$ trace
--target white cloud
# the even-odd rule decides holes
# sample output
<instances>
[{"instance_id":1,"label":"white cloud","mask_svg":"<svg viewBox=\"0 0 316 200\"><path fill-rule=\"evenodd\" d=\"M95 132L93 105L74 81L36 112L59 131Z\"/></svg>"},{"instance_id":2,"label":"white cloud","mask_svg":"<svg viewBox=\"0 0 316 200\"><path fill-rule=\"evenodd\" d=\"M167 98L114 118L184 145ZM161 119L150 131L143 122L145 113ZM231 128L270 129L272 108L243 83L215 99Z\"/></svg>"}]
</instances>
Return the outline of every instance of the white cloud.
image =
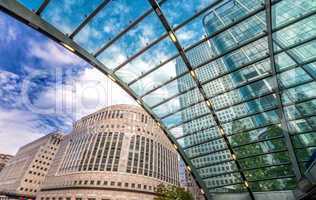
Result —
<instances>
[{"instance_id":1,"label":"white cloud","mask_svg":"<svg viewBox=\"0 0 316 200\"><path fill-rule=\"evenodd\" d=\"M42 132L45 130L38 130L38 116L25 111L15 110L8 110L0 109L0 153L13 154L17 152L18 148L44 135L47 132Z\"/></svg>"},{"instance_id":2,"label":"white cloud","mask_svg":"<svg viewBox=\"0 0 316 200\"><path fill-rule=\"evenodd\" d=\"M8 23L6 19L5 21L1 16L0 21L0 33L6 36L4 37L0 37L0 42L3 43L8 43L13 41L16 40L17 36L17 31L15 27L11 25L11 27Z\"/></svg>"},{"instance_id":3,"label":"white cloud","mask_svg":"<svg viewBox=\"0 0 316 200\"><path fill-rule=\"evenodd\" d=\"M115 104L135 104L135 101L124 91L116 84L111 81L103 74L95 68L86 68L77 76L70 77L62 84L56 85L56 87L52 87L47 90L42 92L34 103L38 112L42 112L59 116L71 119L76 120L99 109Z\"/></svg>"},{"instance_id":4,"label":"white cloud","mask_svg":"<svg viewBox=\"0 0 316 200\"><path fill-rule=\"evenodd\" d=\"M64 65L75 64L79 65L79 64L83 63L82 59L71 53L67 50L54 42L49 40L46 42L39 42L32 40L30 40L29 45L30 52L30 56L32 56L41 60L46 63L50 64L54 67L62 66Z\"/></svg>"}]
</instances>

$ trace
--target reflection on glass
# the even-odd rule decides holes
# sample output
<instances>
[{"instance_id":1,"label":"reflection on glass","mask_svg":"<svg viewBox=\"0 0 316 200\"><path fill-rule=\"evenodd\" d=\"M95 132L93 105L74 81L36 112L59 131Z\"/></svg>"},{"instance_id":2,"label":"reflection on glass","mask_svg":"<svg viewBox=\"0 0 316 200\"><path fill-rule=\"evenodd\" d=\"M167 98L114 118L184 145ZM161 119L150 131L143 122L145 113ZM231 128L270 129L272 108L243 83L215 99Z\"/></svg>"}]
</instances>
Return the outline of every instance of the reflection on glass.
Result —
<instances>
[{"instance_id":1,"label":"reflection on glass","mask_svg":"<svg viewBox=\"0 0 316 200\"><path fill-rule=\"evenodd\" d=\"M102 0L83 0L79 1L59 0L50 0L46 8L42 14L43 19L47 21L53 25L66 34L71 34L90 13L100 4Z\"/></svg>"},{"instance_id":2,"label":"reflection on glass","mask_svg":"<svg viewBox=\"0 0 316 200\"><path fill-rule=\"evenodd\" d=\"M20 3L26 7L34 12L35 12L39 9L41 5L44 1L45 0L18 0Z\"/></svg>"},{"instance_id":3,"label":"reflection on glass","mask_svg":"<svg viewBox=\"0 0 316 200\"><path fill-rule=\"evenodd\" d=\"M135 0L131 1L127 0L115 0L108 3L105 8L100 11L77 35L74 40L90 52L94 52L100 48L112 39L127 27L147 10L150 8L148 1L139 0ZM133 29L133 34L139 34L140 38L143 35L142 32L143 31L151 32L149 25L147 30L138 31ZM130 35L129 31L126 35Z\"/></svg>"}]
</instances>

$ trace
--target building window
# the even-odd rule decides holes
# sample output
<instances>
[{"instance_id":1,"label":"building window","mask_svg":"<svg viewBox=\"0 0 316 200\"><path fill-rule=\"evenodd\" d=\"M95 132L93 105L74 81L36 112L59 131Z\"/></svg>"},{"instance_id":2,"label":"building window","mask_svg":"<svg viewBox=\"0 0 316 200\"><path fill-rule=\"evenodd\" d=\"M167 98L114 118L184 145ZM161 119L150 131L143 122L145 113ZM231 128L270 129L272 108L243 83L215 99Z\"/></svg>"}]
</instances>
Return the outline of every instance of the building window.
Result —
<instances>
[{"instance_id":1,"label":"building window","mask_svg":"<svg viewBox=\"0 0 316 200\"><path fill-rule=\"evenodd\" d=\"M135 188L135 183L132 183L131 186L133 188Z\"/></svg>"},{"instance_id":2,"label":"building window","mask_svg":"<svg viewBox=\"0 0 316 200\"><path fill-rule=\"evenodd\" d=\"M113 186L115 185L115 182L112 181L110 185Z\"/></svg>"},{"instance_id":3,"label":"building window","mask_svg":"<svg viewBox=\"0 0 316 200\"><path fill-rule=\"evenodd\" d=\"M104 181L103 184L104 185L108 185L108 181Z\"/></svg>"},{"instance_id":4,"label":"building window","mask_svg":"<svg viewBox=\"0 0 316 200\"><path fill-rule=\"evenodd\" d=\"M117 184L118 187L121 187L122 185L121 181L120 183L119 181Z\"/></svg>"},{"instance_id":5,"label":"building window","mask_svg":"<svg viewBox=\"0 0 316 200\"><path fill-rule=\"evenodd\" d=\"M141 184L138 184L137 188L140 189L141 189Z\"/></svg>"}]
</instances>

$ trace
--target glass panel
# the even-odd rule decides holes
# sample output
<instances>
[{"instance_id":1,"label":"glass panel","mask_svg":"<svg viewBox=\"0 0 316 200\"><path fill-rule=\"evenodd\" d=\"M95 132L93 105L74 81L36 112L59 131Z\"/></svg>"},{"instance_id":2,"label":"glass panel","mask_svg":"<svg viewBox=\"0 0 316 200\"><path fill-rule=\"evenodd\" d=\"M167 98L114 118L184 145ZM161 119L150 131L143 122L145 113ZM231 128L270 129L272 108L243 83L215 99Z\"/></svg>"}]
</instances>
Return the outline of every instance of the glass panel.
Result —
<instances>
[{"instance_id":1,"label":"glass panel","mask_svg":"<svg viewBox=\"0 0 316 200\"><path fill-rule=\"evenodd\" d=\"M177 75L177 67L176 62L177 64L179 59L181 63L183 61L182 60L179 56L177 58L170 61L152 72L131 85L130 87L139 95L142 95L151 90L160 86L173 79L178 76ZM122 69L123 71L119 70L118 73L120 74L125 73L123 74L128 74L127 71L130 71L135 72L129 76L124 76L122 75L123 80L128 81L128 80L132 80L132 77L140 75L144 73L150 69L153 65L147 66L151 63L156 61L146 61L145 59L141 59L143 60L139 62L137 61L133 61L133 62ZM143 64L138 65L133 63L148 63L141 65ZM187 71L187 68L184 69ZM149 55L148 58L150 57ZM154 59L156 58L151 58Z\"/></svg>"},{"instance_id":2,"label":"glass panel","mask_svg":"<svg viewBox=\"0 0 316 200\"><path fill-rule=\"evenodd\" d=\"M291 86L294 85L300 84L308 81L312 79L302 68L297 68L281 73L278 77L280 80L281 87L285 87L286 88Z\"/></svg>"},{"instance_id":3,"label":"glass panel","mask_svg":"<svg viewBox=\"0 0 316 200\"><path fill-rule=\"evenodd\" d=\"M185 20L189 18L195 14L197 12L214 2L214 0L195 0L195 2L191 4L190 4L185 0L167 0L163 5L162 3L161 8L168 21L170 22L171 26L175 27Z\"/></svg>"},{"instance_id":4,"label":"glass panel","mask_svg":"<svg viewBox=\"0 0 316 200\"><path fill-rule=\"evenodd\" d=\"M39 9L41 5L44 1L45 0L19 0L17 1L26 7L30 10L33 10L31 11L35 12Z\"/></svg>"},{"instance_id":5,"label":"glass panel","mask_svg":"<svg viewBox=\"0 0 316 200\"><path fill-rule=\"evenodd\" d=\"M216 138L220 136L220 133L218 128L217 127L213 127L208 129L200 131L192 135L191 135L178 139L178 143L180 144L182 148L186 148L186 147L204 142L205 142L214 138Z\"/></svg>"},{"instance_id":6,"label":"glass panel","mask_svg":"<svg viewBox=\"0 0 316 200\"><path fill-rule=\"evenodd\" d=\"M154 68L163 62L169 59L177 53L177 51L174 45L169 38L166 38L160 42L146 51L138 57L121 68L116 73L124 82L128 83L136 78L137 78L146 72ZM175 70L176 70L174 61L169 63L168 68L170 71L169 73L175 77ZM163 76L169 76L165 73L167 72L165 68L162 68L163 71L155 71L152 73L152 77L157 73L163 73ZM152 80L152 84L159 85L157 78ZM139 80L144 82L140 84L146 84L145 80ZM151 88L150 86L146 91Z\"/></svg>"},{"instance_id":7,"label":"glass panel","mask_svg":"<svg viewBox=\"0 0 316 200\"><path fill-rule=\"evenodd\" d=\"M263 12L251 18L250 18L243 22L218 35L211 39L211 41L207 41L205 45L199 45L198 48L194 48L186 53L193 66L197 66L203 63L208 60L212 57L212 53L207 52L216 52L216 54L222 54L243 42L252 38L258 35L264 31L266 26L264 20L265 17ZM217 29L213 23L217 21L211 18L205 24L208 35L211 35ZM247 53L243 52L244 48L238 50L239 54L243 55L243 62L247 62L247 59L251 59L251 56L248 57ZM258 50L252 49L247 50L255 52L262 51L262 48L265 49L265 44L260 42L257 46ZM223 61L225 65L230 65L232 61L228 59L224 59ZM215 19L216 19L220 16L214 15Z\"/></svg>"},{"instance_id":8,"label":"glass panel","mask_svg":"<svg viewBox=\"0 0 316 200\"><path fill-rule=\"evenodd\" d=\"M265 179L273 178L278 177L289 176L293 176L294 174L293 170L291 165L283 165L281 166L275 166L257 169L244 171L245 176L248 181L255 181Z\"/></svg>"},{"instance_id":9,"label":"glass panel","mask_svg":"<svg viewBox=\"0 0 316 200\"><path fill-rule=\"evenodd\" d=\"M225 160L229 160L230 156L231 158L229 150L224 150L222 151L221 151L203 156L192 159L192 161L193 165L197 168L200 168L208 166L219 162L220 161ZM221 172L223 172L222 169Z\"/></svg>"},{"instance_id":10,"label":"glass panel","mask_svg":"<svg viewBox=\"0 0 316 200\"><path fill-rule=\"evenodd\" d=\"M144 12L150 8L150 4L146 1L140 0L132 0L134 1L126 0L116 0L112 1L93 18L76 36L74 39L82 46L86 48L90 52L94 52L104 44L108 42L127 27L131 23L144 13ZM145 35L145 33L150 34L152 28L149 23L147 29L141 31L141 30L134 28L133 34L139 34L140 37ZM132 33L127 33L128 35Z\"/></svg>"},{"instance_id":11,"label":"glass panel","mask_svg":"<svg viewBox=\"0 0 316 200\"><path fill-rule=\"evenodd\" d=\"M148 16L137 26L130 30L120 38L116 42L106 49L97 57L103 64L112 69L115 68L150 44L152 41L157 39L165 32L164 29L155 13ZM167 54L173 55L172 50L173 52L174 47L167 37L164 41L157 44L150 48L148 53L143 58L138 60L139 62L143 59L153 59L159 63L160 60L165 60ZM139 65L141 64L149 65L152 69L155 65L154 63L146 63L146 60L145 63L136 63L135 64ZM137 69L131 72L137 72ZM133 76L133 79L137 77L139 76ZM165 49L163 48L166 44ZM158 51L161 50L161 52Z\"/></svg>"},{"instance_id":12,"label":"glass panel","mask_svg":"<svg viewBox=\"0 0 316 200\"><path fill-rule=\"evenodd\" d=\"M197 170L198 172L201 176L201 178L204 178L211 177L211 176L215 179L217 178L212 176L220 175L222 173L229 173L234 172L238 170L234 160L229 162L223 163L222 164L209 166L210 167L201 168ZM227 184L229 184L228 181Z\"/></svg>"},{"instance_id":13,"label":"glass panel","mask_svg":"<svg viewBox=\"0 0 316 200\"><path fill-rule=\"evenodd\" d=\"M249 200L251 199L248 192L247 191L246 187L242 184L236 184L234 185L230 185L212 189L208 190L210 192L214 193L214 200L221 199L223 198L224 196L224 199L231 198L232 195L234 199L238 199L239 198L245 200ZM232 178L235 176L231 176L228 178ZM225 180L224 178L224 182L226 182ZM225 198L225 197L227 196L227 198ZM232 181L227 181L230 182ZM234 194L229 194L232 193Z\"/></svg>"},{"instance_id":14,"label":"glass panel","mask_svg":"<svg viewBox=\"0 0 316 200\"><path fill-rule=\"evenodd\" d=\"M315 115L316 113L316 99L309 101L298 104L293 105L285 107L284 111L285 109L286 118L291 120L294 119L301 118L305 116Z\"/></svg>"},{"instance_id":15,"label":"glass panel","mask_svg":"<svg viewBox=\"0 0 316 200\"><path fill-rule=\"evenodd\" d=\"M316 129L316 117L304 117L306 118L290 121L289 124L290 133L293 134L302 133L314 130Z\"/></svg>"},{"instance_id":16,"label":"glass panel","mask_svg":"<svg viewBox=\"0 0 316 200\"><path fill-rule=\"evenodd\" d=\"M283 164L290 163L290 159L289 155L287 151L285 151L283 152L273 153L261 155L259 156L251 157L243 159L238 159L240 165L242 169L251 169L268 166L273 165Z\"/></svg>"},{"instance_id":17,"label":"glass panel","mask_svg":"<svg viewBox=\"0 0 316 200\"><path fill-rule=\"evenodd\" d=\"M233 1L225 1L221 4L217 6L213 9L206 12L208 14L203 14L198 17L188 24L178 30L176 33L180 42L184 46L188 46L201 40L206 33L205 31L209 25L210 19L214 27L214 31L217 31L237 20L244 16L253 10L261 6L261 1L256 0L254 1L247 1L243 0L239 1L231 0Z\"/></svg>"},{"instance_id":18,"label":"glass panel","mask_svg":"<svg viewBox=\"0 0 316 200\"><path fill-rule=\"evenodd\" d=\"M203 97L199 91L199 89L195 89L189 91L170 100L165 103L158 106L153 109L153 112L159 116L160 117L164 116L170 113L172 113L180 109L181 108L186 107L202 100L203 100ZM186 97L191 97L189 98Z\"/></svg>"},{"instance_id":19,"label":"glass panel","mask_svg":"<svg viewBox=\"0 0 316 200\"><path fill-rule=\"evenodd\" d=\"M196 146L190 147L192 148L185 149L186 154L190 157L196 157L202 154L206 154L209 153L213 155L218 154L219 153L210 153L212 152L221 151L219 150L227 149L226 143L225 143L224 139L220 139L216 140L209 142ZM215 163L222 160L215 159L212 163ZM224 152L229 154L227 154L228 157L226 158L230 158L229 155L230 155L229 152ZM221 158L220 156L219 158Z\"/></svg>"},{"instance_id":20,"label":"glass panel","mask_svg":"<svg viewBox=\"0 0 316 200\"><path fill-rule=\"evenodd\" d=\"M278 54L274 56L275 60L275 64L278 71L282 70L286 70L285 69L295 65L296 64L290 56L286 53L281 53L279 54Z\"/></svg>"},{"instance_id":21,"label":"glass panel","mask_svg":"<svg viewBox=\"0 0 316 200\"><path fill-rule=\"evenodd\" d=\"M196 86L190 74L181 77L171 82L143 97L143 99L147 105L151 107L168 99L183 92L187 91L187 90Z\"/></svg>"},{"instance_id":22,"label":"glass panel","mask_svg":"<svg viewBox=\"0 0 316 200\"><path fill-rule=\"evenodd\" d=\"M297 149L295 150L296 154L296 155L299 161L307 161L311 159L312 159L313 152L314 154L316 151L316 147L310 147L308 148Z\"/></svg>"},{"instance_id":23,"label":"glass panel","mask_svg":"<svg viewBox=\"0 0 316 200\"><path fill-rule=\"evenodd\" d=\"M259 154L268 153L271 151L285 150L286 149L286 145L283 139L273 139L267 141L255 143L256 144L251 144L244 146L236 148L234 148L234 152L236 153L238 159L239 158L246 157Z\"/></svg>"},{"instance_id":24,"label":"glass panel","mask_svg":"<svg viewBox=\"0 0 316 200\"><path fill-rule=\"evenodd\" d=\"M225 106L225 100L228 104L228 99L230 99L229 102L241 102L241 100L246 100L251 98L255 98L255 97L264 95L272 91L272 89L270 83L272 83L272 78L270 77L265 79L259 80L255 82L247 84L241 84L242 87L240 87L234 90L229 91L229 90L224 87L226 86L219 87L221 82L217 80L211 82L204 85L203 86L204 89L207 95L207 96L212 98L212 102L218 102L218 107L227 106L226 104ZM231 85L229 89L237 88ZM214 84L216 84L215 86L214 88Z\"/></svg>"},{"instance_id":25,"label":"glass panel","mask_svg":"<svg viewBox=\"0 0 316 200\"><path fill-rule=\"evenodd\" d=\"M229 173L231 174L227 174L220 176L218 176L215 180L212 178L207 179L203 179L205 182L207 187L210 188L214 188L224 186L230 184L242 183L242 179L239 173ZM228 183L225 182L225 178L227 180L228 178ZM235 190L236 190L236 187L230 189ZM229 189L228 185L226 188ZM221 190L224 188L220 188ZM238 189L239 191L239 188Z\"/></svg>"},{"instance_id":26,"label":"glass panel","mask_svg":"<svg viewBox=\"0 0 316 200\"><path fill-rule=\"evenodd\" d=\"M316 96L316 92L315 94L316 88L316 84L315 82L311 82L309 83L285 90L282 94L282 100L284 104L288 104L288 103L300 101L311 98L315 98Z\"/></svg>"},{"instance_id":27,"label":"glass panel","mask_svg":"<svg viewBox=\"0 0 316 200\"><path fill-rule=\"evenodd\" d=\"M101 0L82 0L78 1L60 0L50 0L49 4L47 6L42 14L42 18L59 29L61 31L67 34L70 34L81 23L101 2Z\"/></svg>"},{"instance_id":28,"label":"glass panel","mask_svg":"<svg viewBox=\"0 0 316 200\"><path fill-rule=\"evenodd\" d=\"M254 191L268 191L287 190L292 190L296 188L296 182L294 177L292 178L277 179L262 181L256 182L252 182L250 185L251 190Z\"/></svg>"},{"instance_id":29,"label":"glass panel","mask_svg":"<svg viewBox=\"0 0 316 200\"><path fill-rule=\"evenodd\" d=\"M169 128L176 125L193 119L199 116L205 115L206 114L210 112L208 107L205 102L203 102L190 107L162 119L162 122Z\"/></svg>"},{"instance_id":30,"label":"glass panel","mask_svg":"<svg viewBox=\"0 0 316 200\"><path fill-rule=\"evenodd\" d=\"M314 10L316 9L316 5L313 1L307 0L301 0L297 1L289 0L284 0L272 7L273 16L275 16L275 20L273 20L273 27L279 26L284 24L291 20L295 19L299 17L304 14L308 13L309 11Z\"/></svg>"},{"instance_id":31,"label":"glass panel","mask_svg":"<svg viewBox=\"0 0 316 200\"><path fill-rule=\"evenodd\" d=\"M276 110L272 110L274 111L271 111L240 119L227 123L223 124L225 131L228 135L242 132L247 131L274 124L278 124L280 120L278 114Z\"/></svg>"},{"instance_id":32,"label":"glass panel","mask_svg":"<svg viewBox=\"0 0 316 200\"><path fill-rule=\"evenodd\" d=\"M202 117L191 121L180 126L170 129L171 134L175 137L177 138L182 136L192 134L204 129L214 126L214 121L211 115L207 115L207 116Z\"/></svg>"},{"instance_id":33,"label":"glass panel","mask_svg":"<svg viewBox=\"0 0 316 200\"><path fill-rule=\"evenodd\" d=\"M280 127L280 125L274 125L267 127L253 130L251 131L247 131L243 132L242 129L242 127L233 127L241 131L237 134L232 135L228 137L230 143L233 147L236 146L241 145L260 140L268 139L278 137L283 135L282 130Z\"/></svg>"},{"instance_id":34,"label":"glass panel","mask_svg":"<svg viewBox=\"0 0 316 200\"><path fill-rule=\"evenodd\" d=\"M273 34L274 39L276 40L275 43L278 48L283 48L294 44L301 40L305 40L315 36L316 32L316 26L315 19L316 21L316 16L312 16L310 17L305 19L285 28Z\"/></svg>"},{"instance_id":35,"label":"glass panel","mask_svg":"<svg viewBox=\"0 0 316 200\"><path fill-rule=\"evenodd\" d=\"M316 132L312 132L310 133L306 133L293 136L292 135L292 140L295 148L296 147L301 148L309 146L315 146L316 148Z\"/></svg>"},{"instance_id":36,"label":"glass panel","mask_svg":"<svg viewBox=\"0 0 316 200\"><path fill-rule=\"evenodd\" d=\"M314 41L309 42L294 49L290 51L292 53L297 56L297 60L301 61L302 62L313 59L316 57L315 51L316 53L316 40L312 40Z\"/></svg>"}]
</instances>

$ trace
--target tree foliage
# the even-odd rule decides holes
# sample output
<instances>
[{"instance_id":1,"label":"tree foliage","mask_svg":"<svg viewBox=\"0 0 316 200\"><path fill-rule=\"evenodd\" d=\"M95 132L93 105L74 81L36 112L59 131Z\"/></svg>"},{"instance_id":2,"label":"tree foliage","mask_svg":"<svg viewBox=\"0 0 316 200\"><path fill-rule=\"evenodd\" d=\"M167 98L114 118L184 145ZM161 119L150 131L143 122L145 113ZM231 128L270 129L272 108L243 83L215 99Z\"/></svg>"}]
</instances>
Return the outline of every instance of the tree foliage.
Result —
<instances>
[{"instance_id":1,"label":"tree foliage","mask_svg":"<svg viewBox=\"0 0 316 200\"><path fill-rule=\"evenodd\" d=\"M162 184L161 184L157 187L156 191L158 194L158 196L154 199L157 200L193 200L193 197L191 193L187 191L183 188L175 186L166 186Z\"/></svg>"}]
</instances>

